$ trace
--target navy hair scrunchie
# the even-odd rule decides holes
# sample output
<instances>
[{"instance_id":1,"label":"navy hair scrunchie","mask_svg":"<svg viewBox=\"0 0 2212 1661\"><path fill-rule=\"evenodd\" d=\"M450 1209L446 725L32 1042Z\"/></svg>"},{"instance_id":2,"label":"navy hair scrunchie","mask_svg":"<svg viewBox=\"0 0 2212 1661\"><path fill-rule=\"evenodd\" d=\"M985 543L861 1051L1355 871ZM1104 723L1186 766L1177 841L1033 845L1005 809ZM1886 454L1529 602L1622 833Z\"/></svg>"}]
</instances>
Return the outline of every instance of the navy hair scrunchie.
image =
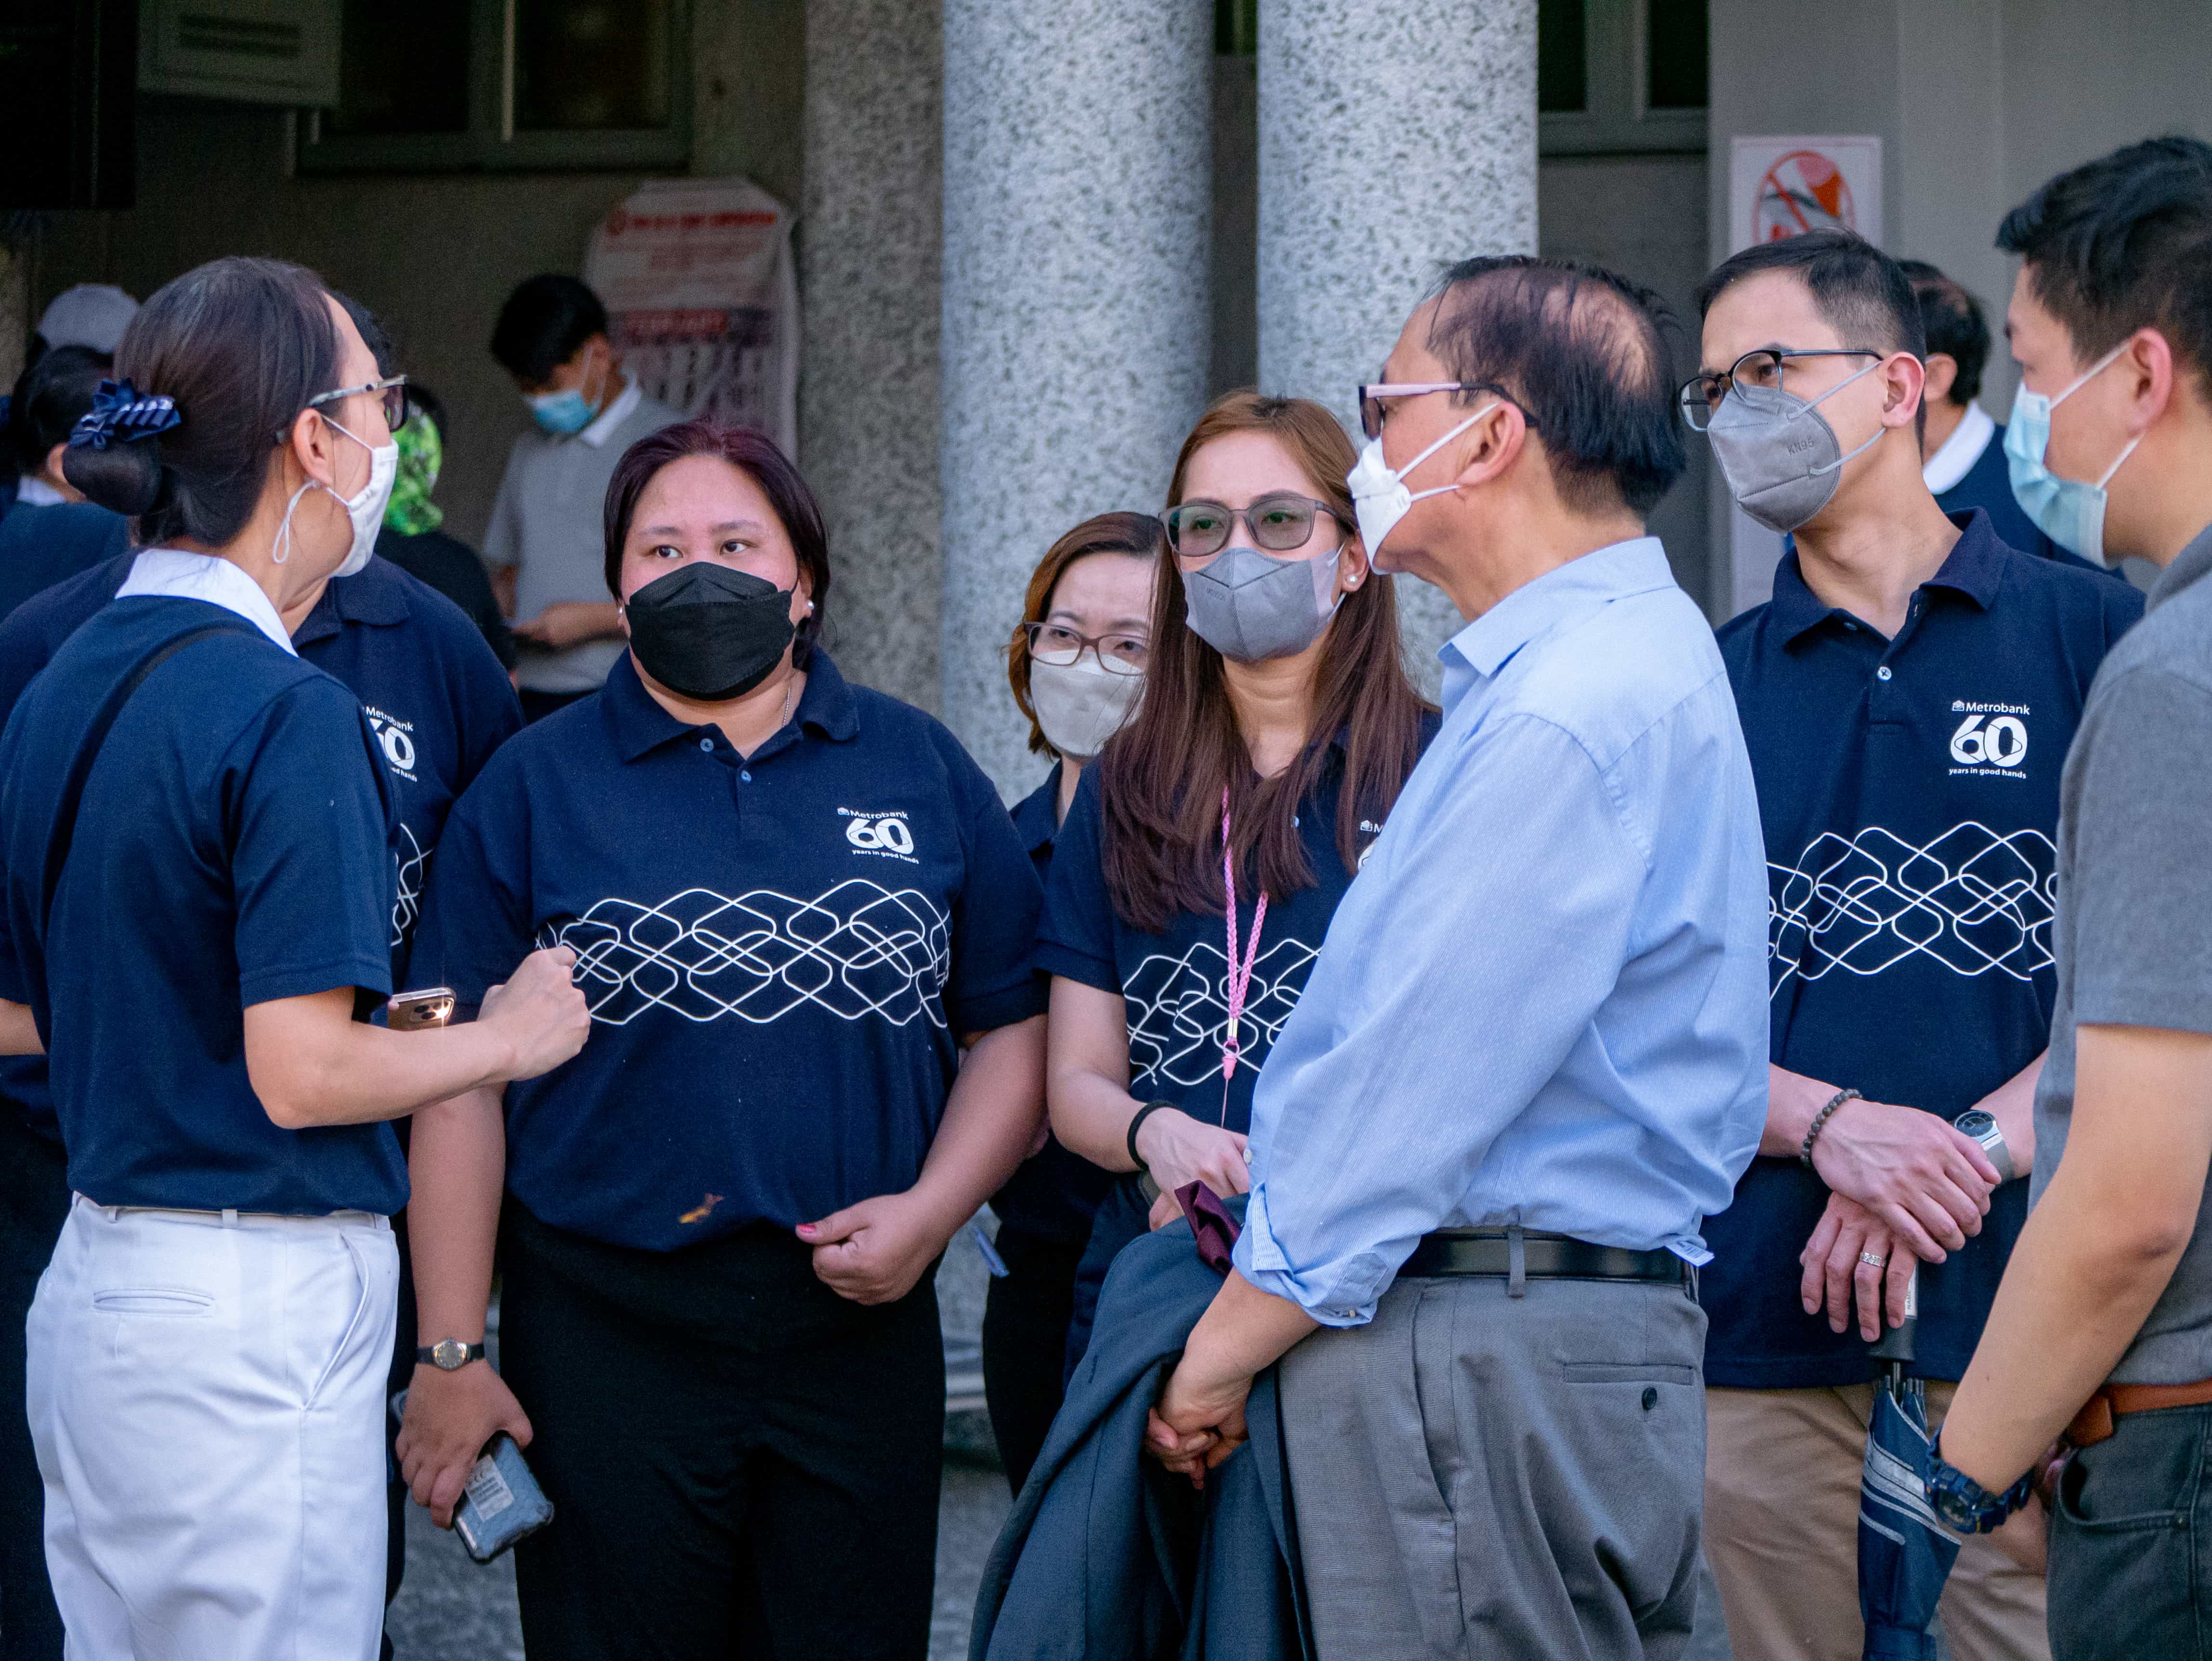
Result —
<instances>
[{"instance_id":1,"label":"navy hair scrunchie","mask_svg":"<svg viewBox=\"0 0 2212 1661\"><path fill-rule=\"evenodd\" d=\"M177 428L183 423L173 399L165 395L140 395L128 379L120 381L103 380L95 393L92 410L75 423L69 441L70 447L105 450L112 442L135 442Z\"/></svg>"}]
</instances>

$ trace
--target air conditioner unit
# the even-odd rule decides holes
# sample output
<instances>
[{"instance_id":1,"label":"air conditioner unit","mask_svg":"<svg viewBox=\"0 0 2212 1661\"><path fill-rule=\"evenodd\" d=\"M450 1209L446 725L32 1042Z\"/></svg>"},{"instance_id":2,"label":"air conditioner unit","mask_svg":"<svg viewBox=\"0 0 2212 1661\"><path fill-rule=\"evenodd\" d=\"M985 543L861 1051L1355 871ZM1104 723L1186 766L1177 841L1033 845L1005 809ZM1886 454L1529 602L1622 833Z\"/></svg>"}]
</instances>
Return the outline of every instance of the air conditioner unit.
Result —
<instances>
[{"instance_id":1,"label":"air conditioner unit","mask_svg":"<svg viewBox=\"0 0 2212 1661\"><path fill-rule=\"evenodd\" d=\"M141 0L138 87L144 91L291 106L333 106L338 100L340 0Z\"/></svg>"}]
</instances>

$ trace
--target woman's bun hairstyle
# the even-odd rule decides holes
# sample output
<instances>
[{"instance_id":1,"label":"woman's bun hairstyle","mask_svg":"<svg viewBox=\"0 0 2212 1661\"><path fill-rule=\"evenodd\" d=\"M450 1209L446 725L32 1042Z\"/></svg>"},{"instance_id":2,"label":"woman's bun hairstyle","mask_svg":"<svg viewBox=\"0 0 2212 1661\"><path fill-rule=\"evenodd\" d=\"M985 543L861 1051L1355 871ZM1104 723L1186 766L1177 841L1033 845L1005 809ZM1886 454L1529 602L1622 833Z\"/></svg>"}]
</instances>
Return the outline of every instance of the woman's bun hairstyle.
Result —
<instances>
[{"instance_id":1,"label":"woman's bun hairstyle","mask_svg":"<svg viewBox=\"0 0 2212 1661\"><path fill-rule=\"evenodd\" d=\"M149 436L134 442L111 444L102 450L73 443L64 453L61 468L65 480L90 501L125 517L136 518L149 514L160 499L163 480L160 437Z\"/></svg>"},{"instance_id":2,"label":"woman's bun hairstyle","mask_svg":"<svg viewBox=\"0 0 2212 1661\"><path fill-rule=\"evenodd\" d=\"M101 442L72 441L62 466L66 480L95 502L138 520L135 541L144 547L185 538L210 548L227 545L252 521L276 452L310 399L335 386L342 350L329 289L315 275L295 265L262 259L226 258L198 267L162 287L138 310L117 347L112 397L136 399L126 411L115 411Z\"/></svg>"}]
</instances>

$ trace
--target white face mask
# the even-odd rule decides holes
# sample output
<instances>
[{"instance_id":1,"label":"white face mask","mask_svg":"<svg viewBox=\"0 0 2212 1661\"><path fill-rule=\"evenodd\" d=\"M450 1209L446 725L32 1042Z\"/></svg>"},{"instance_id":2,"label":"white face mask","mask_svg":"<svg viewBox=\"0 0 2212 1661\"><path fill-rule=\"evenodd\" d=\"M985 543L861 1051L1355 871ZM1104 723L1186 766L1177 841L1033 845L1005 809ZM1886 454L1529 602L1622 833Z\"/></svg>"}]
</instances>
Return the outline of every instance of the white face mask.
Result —
<instances>
[{"instance_id":1,"label":"white face mask","mask_svg":"<svg viewBox=\"0 0 2212 1661\"><path fill-rule=\"evenodd\" d=\"M1087 761L1101 753L1107 740L1125 724L1143 692L1143 676L1112 672L1099 666L1087 651L1072 665L1030 661L1030 697L1038 725L1054 750L1060 756Z\"/></svg>"},{"instance_id":2,"label":"white face mask","mask_svg":"<svg viewBox=\"0 0 2212 1661\"><path fill-rule=\"evenodd\" d=\"M1432 442L1401 469L1393 472L1385 461L1380 435L1368 441L1346 482L1353 499L1359 532L1370 561L1378 562L1382 540L1417 501L1450 491L1455 486L1448 484L1414 494L1405 484L1406 478L1432 453L1488 414L1501 400L1494 399Z\"/></svg>"},{"instance_id":3,"label":"white face mask","mask_svg":"<svg viewBox=\"0 0 2212 1661\"><path fill-rule=\"evenodd\" d=\"M400 452L395 441L380 447L370 446L336 422L325 419L331 427L370 451L370 477L358 493L348 499L311 478L292 494L270 557L279 565L288 561L290 551L289 529L293 511L309 489L320 489L333 496L346 509L351 526L351 542L347 556L331 575L342 578L356 575L366 567L372 554L394 485Z\"/></svg>"}]
</instances>

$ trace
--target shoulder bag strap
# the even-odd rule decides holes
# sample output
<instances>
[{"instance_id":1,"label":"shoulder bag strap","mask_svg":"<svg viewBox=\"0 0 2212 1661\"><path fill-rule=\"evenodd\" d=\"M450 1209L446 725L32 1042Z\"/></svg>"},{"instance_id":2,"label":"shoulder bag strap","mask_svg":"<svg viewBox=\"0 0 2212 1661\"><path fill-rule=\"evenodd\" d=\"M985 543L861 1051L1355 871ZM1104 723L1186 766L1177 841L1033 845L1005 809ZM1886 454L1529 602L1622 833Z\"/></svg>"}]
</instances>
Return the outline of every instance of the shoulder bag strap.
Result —
<instances>
[{"instance_id":1,"label":"shoulder bag strap","mask_svg":"<svg viewBox=\"0 0 2212 1661\"><path fill-rule=\"evenodd\" d=\"M63 871L71 849L77 818L89 776L113 725L134 695L157 668L188 647L217 635L259 632L245 624L223 623L194 628L166 642L149 654L108 693L93 720L65 776L44 862L40 923L42 941L47 929Z\"/></svg>"}]
</instances>

